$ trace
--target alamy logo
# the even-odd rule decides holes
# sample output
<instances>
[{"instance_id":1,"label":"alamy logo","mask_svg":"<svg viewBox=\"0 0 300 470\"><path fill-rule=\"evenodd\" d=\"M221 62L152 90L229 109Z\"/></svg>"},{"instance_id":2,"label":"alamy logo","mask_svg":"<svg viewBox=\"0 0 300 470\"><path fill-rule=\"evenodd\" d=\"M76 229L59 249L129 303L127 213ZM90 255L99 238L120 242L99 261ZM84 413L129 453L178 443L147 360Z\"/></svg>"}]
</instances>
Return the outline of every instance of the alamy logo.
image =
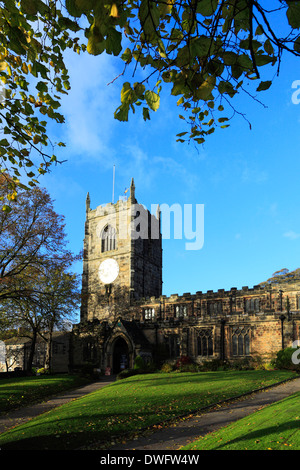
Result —
<instances>
[{"instance_id":1,"label":"alamy logo","mask_svg":"<svg viewBox=\"0 0 300 470\"><path fill-rule=\"evenodd\" d=\"M4 102L6 95L6 91L4 86L2 82L0 80L0 104Z\"/></svg>"},{"instance_id":2,"label":"alamy logo","mask_svg":"<svg viewBox=\"0 0 300 470\"><path fill-rule=\"evenodd\" d=\"M292 95L291 99L293 104L297 104L296 105L300 103L300 80L294 80L292 84L292 88L296 90L292 93Z\"/></svg>"},{"instance_id":3,"label":"alamy logo","mask_svg":"<svg viewBox=\"0 0 300 470\"><path fill-rule=\"evenodd\" d=\"M124 217L125 211L116 211L114 206L110 206L109 211L104 221L99 222L96 232L99 238L104 239L108 237L112 238L112 234L116 234L118 229L118 238L123 240L129 237L132 239L147 239L152 240L159 239L161 229L161 235L162 239L171 239L186 240L185 246L186 250L201 250L204 244L204 204L186 204L182 205L175 203L171 206L164 203L159 206L152 204L150 213L145 206L138 204L133 204L130 209L131 212Z\"/></svg>"},{"instance_id":4,"label":"alamy logo","mask_svg":"<svg viewBox=\"0 0 300 470\"><path fill-rule=\"evenodd\" d=\"M6 355L6 349L5 344L4 342L0 340L0 364L3 363L5 363Z\"/></svg>"},{"instance_id":5,"label":"alamy logo","mask_svg":"<svg viewBox=\"0 0 300 470\"><path fill-rule=\"evenodd\" d=\"M292 362L295 366L296 365L300 364L300 349L299 347L292 355ZM292 346L293 348L297 348L299 345L300 347L300 340L297 340L293 342Z\"/></svg>"}]
</instances>

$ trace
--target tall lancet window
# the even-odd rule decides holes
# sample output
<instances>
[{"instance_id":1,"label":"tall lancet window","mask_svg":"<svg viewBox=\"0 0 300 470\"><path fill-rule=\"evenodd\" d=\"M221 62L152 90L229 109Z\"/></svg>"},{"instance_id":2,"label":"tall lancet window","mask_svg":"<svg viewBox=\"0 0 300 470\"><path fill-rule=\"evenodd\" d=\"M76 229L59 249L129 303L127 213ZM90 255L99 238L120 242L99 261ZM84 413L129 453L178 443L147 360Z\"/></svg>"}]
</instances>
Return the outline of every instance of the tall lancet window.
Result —
<instances>
[{"instance_id":1,"label":"tall lancet window","mask_svg":"<svg viewBox=\"0 0 300 470\"><path fill-rule=\"evenodd\" d=\"M116 231L111 225L107 225L103 230L102 232L101 239L101 252L111 251L116 249Z\"/></svg>"}]
</instances>

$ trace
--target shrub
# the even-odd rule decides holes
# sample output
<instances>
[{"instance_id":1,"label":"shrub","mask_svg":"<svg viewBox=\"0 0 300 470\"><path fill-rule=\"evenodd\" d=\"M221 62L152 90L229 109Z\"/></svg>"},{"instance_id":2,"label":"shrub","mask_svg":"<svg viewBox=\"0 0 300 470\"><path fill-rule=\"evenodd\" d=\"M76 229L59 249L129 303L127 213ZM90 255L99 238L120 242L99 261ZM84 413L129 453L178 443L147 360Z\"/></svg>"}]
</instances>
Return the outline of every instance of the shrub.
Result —
<instances>
[{"instance_id":1,"label":"shrub","mask_svg":"<svg viewBox=\"0 0 300 470\"><path fill-rule=\"evenodd\" d=\"M262 358L258 357L256 357L251 359L250 364L251 368L255 370L273 370L275 367L274 361L269 362L265 362Z\"/></svg>"},{"instance_id":2,"label":"shrub","mask_svg":"<svg viewBox=\"0 0 300 470\"><path fill-rule=\"evenodd\" d=\"M225 370L229 369L229 364L226 362L222 360L218 359L214 359L209 361L205 361L199 366L199 370L203 372L210 371Z\"/></svg>"},{"instance_id":3,"label":"shrub","mask_svg":"<svg viewBox=\"0 0 300 470\"><path fill-rule=\"evenodd\" d=\"M254 368L250 365L250 360L247 358L242 358L244 359L239 359L232 362L231 367L232 369L237 370L250 370Z\"/></svg>"},{"instance_id":4,"label":"shrub","mask_svg":"<svg viewBox=\"0 0 300 470\"><path fill-rule=\"evenodd\" d=\"M180 366L179 372L199 372L199 368L197 364L193 363L189 363L191 364L185 364Z\"/></svg>"},{"instance_id":5,"label":"shrub","mask_svg":"<svg viewBox=\"0 0 300 470\"><path fill-rule=\"evenodd\" d=\"M144 361L142 357L138 355L139 356L136 356L134 363L134 369L145 369L145 365Z\"/></svg>"},{"instance_id":6,"label":"shrub","mask_svg":"<svg viewBox=\"0 0 300 470\"><path fill-rule=\"evenodd\" d=\"M44 368L41 368L37 370L36 371L36 375L39 375L50 374L50 370L43 367Z\"/></svg>"},{"instance_id":7,"label":"shrub","mask_svg":"<svg viewBox=\"0 0 300 470\"><path fill-rule=\"evenodd\" d=\"M137 375L141 373L139 369L124 369L117 375L116 379L118 380L126 378L132 376Z\"/></svg>"},{"instance_id":8,"label":"shrub","mask_svg":"<svg viewBox=\"0 0 300 470\"><path fill-rule=\"evenodd\" d=\"M168 373L172 372L174 369L174 367L169 363L164 363L161 368L161 372Z\"/></svg>"},{"instance_id":9,"label":"shrub","mask_svg":"<svg viewBox=\"0 0 300 470\"><path fill-rule=\"evenodd\" d=\"M147 374L152 373L156 371L156 368L154 367L148 367L146 366L145 368L141 368L137 369L138 368L130 369L125 369L118 373L116 378L117 380L122 379L133 376L141 374Z\"/></svg>"},{"instance_id":10,"label":"shrub","mask_svg":"<svg viewBox=\"0 0 300 470\"><path fill-rule=\"evenodd\" d=\"M274 370L274 366L272 362L265 362L264 365L264 370Z\"/></svg>"},{"instance_id":11,"label":"shrub","mask_svg":"<svg viewBox=\"0 0 300 470\"><path fill-rule=\"evenodd\" d=\"M147 372L151 373L152 371L152 373L156 371L157 371L157 367L155 363L156 362L150 361L145 364L145 368Z\"/></svg>"},{"instance_id":12,"label":"shrub","mask_svg":"<svg viewBox=\"0 0 300 470\"><path fill-rule=\"evenodd\" d=\"M300 364L294 364L292 360L292 354L298 350L298 348L294 348L290 347L284 349L277 352L276 358L274 362L276 368L281 369L296 370L294 371L300 372Z\"/></svg>"},{"instance_id":13,"label":"shrub","mask_svg":"<svg viewBox=\"0 0 300 470\"><path fill-rule=\"evenodd\" d=\"M177 361L175 366L176 368L181 370L182 367L192 363L192 361L190 357L188 356L181 356Z\"/></svg>"}]
</instances>

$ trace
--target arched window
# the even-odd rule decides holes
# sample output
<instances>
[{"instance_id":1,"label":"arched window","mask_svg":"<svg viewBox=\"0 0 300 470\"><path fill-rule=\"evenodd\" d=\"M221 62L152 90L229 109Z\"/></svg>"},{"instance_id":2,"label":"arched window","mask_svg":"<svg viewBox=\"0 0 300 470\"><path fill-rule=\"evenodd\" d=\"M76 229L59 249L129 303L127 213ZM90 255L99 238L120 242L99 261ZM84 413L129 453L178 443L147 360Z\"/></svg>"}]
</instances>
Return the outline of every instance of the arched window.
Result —
<instances>
[{"instance_id":1,"label":"arched window","mask_svg":"<svg viewBox=\"0 0 300 470\"><path fill-rule=\"evenodd\" d=\"M250 355L250 329L249 327L246 327L242 328L237 328L233 331L232 338L232 355L235 356L246 356Z\"/></svg>"},{"instance_id":2,"label":"arched window","mask_svg":"<svg viewBox=\"0 0 300 470\"><path fill-rule=\"evenodd\" d=\"M103 230L102 232L101 239L101 252L111 251L116 249L116 231L111 225L107 225Z\"/></svg>"},{"instance_id":3,"label":"arched window","mask_svg":"<svg viewBox=\"0 0 300 470\"><path fill-rule=\"evenodd\" d=\"M248 333L244 336L244 349L245 355L249 355L250 353L250 337Z\"/></svg>"}]
</instances>

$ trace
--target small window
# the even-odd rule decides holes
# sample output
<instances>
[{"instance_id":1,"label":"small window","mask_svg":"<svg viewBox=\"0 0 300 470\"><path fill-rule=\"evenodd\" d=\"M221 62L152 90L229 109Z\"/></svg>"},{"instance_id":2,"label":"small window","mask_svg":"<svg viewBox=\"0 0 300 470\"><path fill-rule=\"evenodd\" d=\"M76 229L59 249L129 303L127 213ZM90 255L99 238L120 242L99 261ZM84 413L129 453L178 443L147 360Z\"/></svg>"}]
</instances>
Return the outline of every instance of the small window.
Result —
<instances>
[{"instance_id":1,"label":"small window","mask_svg":"<svg viewBox=\"0 0 300 470\"><path fill-rule=\"evenodd\" d=\"M251 299L247 299L245 303L245 308L247 313L250 312L255 312L255 313L259 312L260 308L260 300L257 298L253 298Z\"/></svg>"},{"instance_id":2,"label":"small window","mask_svg":"<svg viewBox=\"0 0 300 470\"><path fill-rule=\"evenodd\" d=\"M218 315L222 313L222 301L211 301L208 305L208 314L211 315Z\"/></svg>"},{"instance_id":3,"label":"small window","mask_svg":"<svg viewBox=\"0 0 300 470\"><path fill-rule=\"evenodd\" d=\"M101 252L105 252L109 251L117 249L116 248L116 231L112 226L108 225L103 229L101 237Z\"/></svg>"},{"instance_id":4,"label":"small window","mask_svg":"<svg viewBox=\"0 0 300 470\"><path fill-rule=\"evenodd\" d=\"M176 318L188 317L187 316L187 309L186 305L177 305L175 308L175 314Z\"/></svg>"},{"instance_id":5,"label":"small window","mask_svg":"<svg viewBox=\"0 0 300 470\"><path fill-rule=\"evenodd\" d=\"M147 320L151 320L155 319L155 309L153 308L148 308L144 309L144 319Z\"/></svg>"}]
</instances>

